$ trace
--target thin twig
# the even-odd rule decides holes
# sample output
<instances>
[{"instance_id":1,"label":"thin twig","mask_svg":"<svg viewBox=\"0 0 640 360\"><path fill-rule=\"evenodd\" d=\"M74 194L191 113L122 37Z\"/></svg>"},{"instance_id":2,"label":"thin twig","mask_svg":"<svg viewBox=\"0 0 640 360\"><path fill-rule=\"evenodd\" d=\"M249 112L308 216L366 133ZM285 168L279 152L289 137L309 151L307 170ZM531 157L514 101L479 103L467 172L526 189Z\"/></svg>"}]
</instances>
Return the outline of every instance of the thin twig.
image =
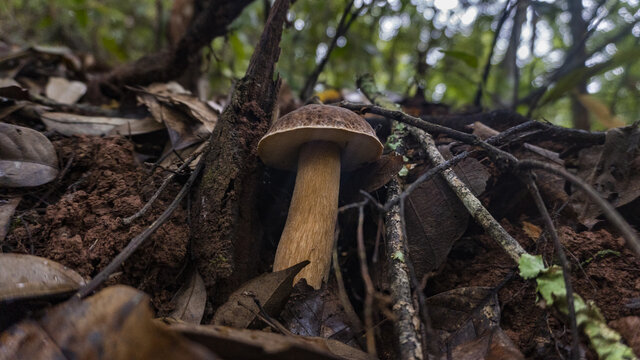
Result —
<instances>
[{"instance_id":1,"label":"thin twig","mask_svg":"<svg viewBox=\"0 0 640 360\"><path fill-rule=\"evenodd\" d=\"M189 191L194 182L204 166L205 161L200 161L191 175L180 191L176 196L173 201L161 215L147 228L141 233L132 239L126 247L112 260L110 264L97 275L86 285L79 290L76 296L83 298L89 295L98 287L134 253L143 243L147 239L165 222L169 219L172 214L177 208L182 200Z\"/></svg>"},{"instance_id":2,"label":"thin twig","mask_svg":"<svg viewBox=\"0 0 640 360\"><path fill-rule=\"evenodd\" d=\"M357 241L358 255L360 262L360 268L365 287L364 315L365 319L365 328L367 351L371 356L376 356L376 351L373 321L373 302L375 290L372 280L370 276L367 264L363 233L364 213L364 205L359 207L359 212L357 234Z\"/></svg>"},{"instance_id":3,"label":"thin twig","mask_svg":"<svg viewBox=\"0 0 640 360\"><path fill-rule=\"evenodd\" d=\"M568 312L572 337L572 347L571 356L572 360L578 360L580 356L579 337L574 300L573 289L571 281L570 268L567 258L562 245L559 240L557 232L555 227L536 184L531 174L526 174L521 177L523 182L527 185L536 205L544 220L546 228L554 243L555 249L563 271L563 278L566 290Z\"/></svg>"},{"instance_id":4,"label":"thin twig","mask_svg":"<svg viewBox=\"0 0 640 360\"><path fill-rule=\"evenodd\" d=\"M588 197L602 209L603 213L612 224L619 230L626 241L628 246L640 257L640 241L637 235L633 229L619 213L615 209L612 205L601 197L596 190L583 180L562 168L546 163L534 160L520 160L517 164L517 169L522 170L538 169L552 173L561 177L583 190Z\"/></svg>"},{"instance_id":5,"label":"thin twig","mask_svg":"<svg viewBox=\"0 0 640 360\"><path fill-rule=\"evenodd\" d=\"M369 112L384 116L412 126L408 129L418 129L430 132L438 132L443 133L454 139L459 140L470 145L478 146L487 152L496 165L504 170L537 168L551 172L563 177L584 190L603 211L604 215L616 226L626 240L629 247L640 257L640 241L632 228L617 211L594 190L588 183L563 169L546 163L532 160L519 160L509 153L499 149L488 142L482 141L479 137L459 131L440 125L429 123L422 119L411 116L399 111L392 111L375 105L346 103L342 102L340 106L356 111Z\"/></svg>"},{"instance_id":6,"label":"thin twig","mask_svg":"<svg viewBox=\"0 0 640 360\"><path fill-rule=\"evenodd\" d=\"M141 209L134 214L121 220L123 225L128 225L139 218L145 215L146 213L175 176L182 171L195 159L199 156L199 153L194 153L179 167L177 171L166 177L161 185L147 202Z\"/></svg>"},{"instance_id":7,"label":"thin twig","mask_svg":"<svg viewBox=\"0 0 640 360\"><path fill-rule=\"evenodd\" d=\"M355 333L359 335L355 338L363 347L367 345L361 341L362 339L360 335L363 333L363 326L354 309L348 296L339 262L337 241L339 237L339 229L337 226L334 236L334 247L332 253L332 263L338 290L338 297L349 320L351 326Z\"/></svg>"}]
</instances>

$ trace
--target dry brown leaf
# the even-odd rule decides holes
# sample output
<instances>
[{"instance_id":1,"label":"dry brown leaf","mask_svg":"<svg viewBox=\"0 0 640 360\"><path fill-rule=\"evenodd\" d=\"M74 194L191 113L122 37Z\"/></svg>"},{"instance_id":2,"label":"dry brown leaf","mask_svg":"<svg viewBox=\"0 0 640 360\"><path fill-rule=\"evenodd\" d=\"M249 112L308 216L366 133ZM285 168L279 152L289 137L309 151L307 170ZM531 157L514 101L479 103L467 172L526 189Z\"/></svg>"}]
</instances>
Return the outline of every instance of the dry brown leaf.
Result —
<instances>
[{"instance_id":1,"label":"dry brown leaf","mask_svg":"<svg viewBox=\"0 0 640 360\"><path fill-rule=\"evenodd\" d=\"M116 133L124 135L137 135L163 129L164 127L160 124L154 123L152 119L140 119L109 117L87 116L67 113L51 112L46 112L41 115L42 120L48 129L68 136L75 135L93 135L97 136L104 135L111 133Z\"/></svg>"},{"instance_id":2,"label":"dry brown leaf","mask_svg":"<svg viewBox=\"0 0 640 360\"><path fill-rule=\"evenodd\" d=\"M126 286L112 286L83 301L76 297L51 309L39 320L36 329L32 321L18 324L3 334L3 338L19 331L25 333L21 342L12 347L9 358L30 358L36 343L51 343L63 351L64 359L112 359L116 360L133 359L215 359L218 358L205 348L184 338L153 320L148 298L144 293Z\"/></svg>"},{"instance_id":3,"label":"dry brown leaf","mask_svg":"<svg viewBox=\"0 0 640 360\"><path fill-rule=\"evenodd\" d=\"M240 360L249 359L296 359L313 360L336 359L359 360L372 359L366 353L335 340L309 337L295 337L254 330L232 328L218 325L198 326L183 324L175 324L170 327L192 341L197 342L210 349L223 358Z\"/></svg>"},{"instance_id":4,"label":"dry brown leaf","mask_svg":"<svg viewBox=\"0 0 640 360\"><path fill-rule=\"evenodd\" d=\"M83 83L79 81L70 81L61 77L50 77L45 89L45 95L49 98L63 104L74 104L87 92L87 86Z\"/></svg>"},{"instance_id":5,"label":"dry brown leaf","mask_svg":"<svg viewBox=\"0 0 640 360\"><path fill-rule=\"evenodd\" d=\"M58 295L74 292L86 283L84 279L76 272L54 261L40 257L30 255L6 253L8 254L0 254L0 296L0 303L28 299Z\"/></svg>"},{"instance_id":6,"label":"dry brown leaf","mask_svg":"<svg viewBox=\"0 0 640 360\"><path fill-rule=\"evenodd\" d=\"M128 118L129 122L116 126L108 133L112 135L114 134L126 136L145 134L165 129L164 125L159 123L150 117L146 117L142 119L129 119Z\"/></svg>"},{"instance_id":7,"label":"dry brown leaf","mask_svg":"<svg viewBox=\"0 0 640 360\"><path fill-rule=\"evenodd\" d=\"M268 315L273 316L277 316L282 309L292 290L292 285L293 279L310 261L304 261L287 269L272 273L266 273L248 281L231 294L227 302L218 308L214 316L212 323L219 325L225 325L238 328L246 328L258 324L256 314L261 312L254 300L257 300Z\"/></svg>"},{"instance_id":8,"label":"dry brown leaf","mask_svg":"<svg viewBox=\"0 0 640 360\"><path fill-rule=\"evenodd\" d=\"M294 288L294 292L285 306L280 316L285 327L294 334L299 335L334 339L352 346L358 346L356 335L352 329L350 318L347 314L342 303L336 293L337 289L331 283L319 290L315 290L302 282L298 282Z\"/></svg>"},{"instance_id":9,"label":"dry brown leaf","mask_svg":"<svg viewBox=\"0 0 640 360\"><path fill-rule=\"evenodd\" d=\"M375 162L349 173L344 174L343 179L343 183L340 188L343 195L360 197L359 191L363 190L367 192L372 192L380 188L390 181L391 177L395 175L402 169L403 163L402 156L392 155L384 155Z\"/></svg>"},{"instance_id":10,"label":"dry brown leaf","mask_svg":"<svg viewBox=\"0 0 640 360\"><path fill-rule=\"evenodd\" d=\"M42 185L55 179L58 174L58 160L56 152L50 141L42 134L32 129L4 123L0 123L0 187L29 187Z\"/></svg>"},{"instance_id":11,"label":"dry brown leaf","mask_svg":"<svg viewBox=\"0 0 640 360\"><path fill-rule=\"evenodd\" d=\"M580 152L577 163L573 165L577 168L577 176L585 180L598 191L603 198L607 200L615 207L619 207L629 203L640 196L640 129L632 126L618 128L607 131L605 145L584 149ZM591 227L599 220L595 219L602 213L602 209L596 205L582 192L574 188L571 205L578 215L578 219L587 227Z\"/></svg>"},{"instance_id":12,"label":"dry brown leaf","mask_svg":"<svg viewBox=\"0 0 640 360\"><path fill-rule=\"evenodd\" d=\"M418 278L438 268L445 261L454 242L462 236L468 225L469 215L467 210L440 175L435 177L419 185L408 198L405 205L405 214L407 229L407 236L411 258ZM454 170L461 180L477 194L482 193L489 175L484 166L474 159L468 158L457 165Z\"/></svg>"},{"instance_id":13,"label":"dry brown leaf","mask_svg":"<svg viewBox=\"0 0 640 360\"><path fill-rule=\"evenodd\" d=\"M501 328L497 327L487 332L479 338L459 345L454 348L451 353L451 359L462 360L524 360L524 356L517 348L509 337L503 332Z\"/></svg>"},{"instance_id":14,"label":"dry brown leaf","mask_svg":"<svg viewBox=\"0 0 640 360\"><path fill-rule=\"evenodd\" d=\"M497 295L491 288L480 287L459 288L435 295L427 299L427 303L433 326L439 336L440 345L442 349L453 348L459 345L476 339L495 327L499 326L500 320L500 308Z\"/></svg>"},{"instance_id":15,"label":"dry brown leaf","mask_svg":"<svg viewBox=\"0 0 640 360\"><path fill-rule=\"evenodd\" d=\"M168 316L188 323L196 324L200 323L204 314L207 297L206 290L203 279L196 269L192 269L187 282L180 288L172 300L172 302L175 306L174 311Z\"/></svg>"},{"instance_id":16,"label":"dry brown leaf","mask_svg":"<svg viewBox=\"0 0 640 360\"><path fill-rule=\"evenodd\" d=\"M523 230L531 239L536 240L541 236L542 230L541 228L533 224L526 221L522 221L522 228Z\"/></svg>"},{"instance_id":17,"label":"dry brown leaf","mask_svg":"<svg viewBox=\"0 0 640 360\"><path fill-rule=\"evenodd\" d=\"M44 329L41 328L37 322L30 320L26 320L14 326L10 330L0 333L0 359L6 360L11 359L58 359L62 360L67 359L62 351L49 336Z\"/></svg>"},{"instance_id":18,"label":"dry brown leaf","mask_svg":"<svg viewBox=\"0 0 640 360\"><path fill-rule=\"evenodd\" d=\"M0 199L0 243L3 241L8 232L12 217L14 213L22 198L20 196L15 198L11 198L6 200Z\"/></svg>"},{"instance_id":19,"label":"dry brown leaf","mask_svg":"<svg viewBox=\"0 0 640 360\"><path fill-rule=\"evenodd\" d=\"M144 104L156 120L166 125L174 149L179 150L203 141L207 139L215 126L218 118L218 112L213 109L206 103L201 101L182 88L179 84L172 82L153 84L138 93L137 99L140 103Z\"/></svg>"}]
</instances>

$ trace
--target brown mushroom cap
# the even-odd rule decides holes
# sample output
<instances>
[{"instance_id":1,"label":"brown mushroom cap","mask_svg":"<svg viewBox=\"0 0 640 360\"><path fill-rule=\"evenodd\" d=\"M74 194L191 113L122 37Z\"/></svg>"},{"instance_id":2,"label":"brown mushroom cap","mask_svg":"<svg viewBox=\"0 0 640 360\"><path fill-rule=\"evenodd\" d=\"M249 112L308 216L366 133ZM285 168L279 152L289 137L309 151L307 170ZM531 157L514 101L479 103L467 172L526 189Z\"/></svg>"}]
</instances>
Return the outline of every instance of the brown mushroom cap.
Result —
<instances>
[{"instance_id":1,"label":"brown mushroom cap","mask_svg":"<svg viewBox=\"0 0 640 360\"><path fill-rule=\"evenodd\" d=\"M310 141L324 141L336 143L342 150L341 166L346 171L355 169L361 165L377 160L382 154L383 146L376 136L375 132L365 120L351 111L340 107L324 105L310 104L289 113L275 121L265 136L258 143L258 154L264 163L272 167L289 170L295 170L297 166L298 151L300 146Z\"/></svg>"}]
</instances>

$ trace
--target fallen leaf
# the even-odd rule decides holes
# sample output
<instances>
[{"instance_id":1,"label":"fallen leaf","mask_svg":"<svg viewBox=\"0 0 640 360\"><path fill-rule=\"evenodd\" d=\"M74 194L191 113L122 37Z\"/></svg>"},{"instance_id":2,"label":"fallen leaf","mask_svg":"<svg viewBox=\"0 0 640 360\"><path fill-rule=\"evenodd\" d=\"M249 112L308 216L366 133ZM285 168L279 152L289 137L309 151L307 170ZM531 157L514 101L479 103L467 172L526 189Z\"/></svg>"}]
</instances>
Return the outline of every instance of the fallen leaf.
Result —
<instances>
[{"instance_id":1,"label":"fallen leaf","mask_svg":"<svg viewBox=\"0 0 640 360\"><path fill-rule=\"evenodd\" d=\"M44 112L41 117L48 130L55 131L67 136L76 135L93 135L98 136L113 133L124 135L137 135L163 129L162 124L154 123L152 119L140 119L109 117L87 116L67 113L51 112Z\"/></svg>"},{"instance_id":2,"label":"fallen leaf","mask_svg":"<svg viewBox=\"0 0 640 360\"><path fill-rule=\"evenodd\" d=\"M29 187L42 185L55 179L58 174L58 161L56 152L50 141L40 132L27 128L4 123L0 123L0 187Z\"/></svg>"},{"instance_id":3,"label":"fallen leaf","mask_svg":"<svg viewBox=\"0 0 640 360\"><path fill-rule=\"evenodd\" d=\"M164 125L159 123L150 117L146 117L142 119L128 119L128 122L117 126L112 129L109 133L110 135L114 135L114 134L126 136L145 134L165 129Z\"/></svg>"},{"instance_id":4,"label":"fallen leaf","mask_svg":"<svg viewBox=\"0 0 640 360\"><path fill-rule=\"evenodd\" d=\"M445 261L454 242L462 236L466 230L470 216L464 206L442 177L438 175L421 184L410 194L405 204L405 214L409 252L418 278L438 268ZM454 171L463 182L476 194L482 193L489 175L483 165L473 158L467 158L454 167ZM416 178L421 174L415 174Z\"/></svg>"},{"instance_id":5,"label":"fallen leaf","mask_svg":"<svg viewBox=\"0 0 640 360\"><path fill-rule=\"evenodd\" d=\"M259 276L245 283L232 293L226 303L219 307L214 316L212 323L218 325L224 325L239 328L246 328L257 323L257 314L260 310L254 300L257 300L268 315L273 316L277 316L280 312L291 292L293 279L310 261L304 261L287 269L271 273L267 273Z\"/></svg>"},{"instance_id":6,"label":"fallen leaf","mask_svg":"<svg viewBox=\"0 0 640 360\"><path fill-rule=\"evenodd\" d=\"M343 183L340 188L342 194L360 196L359 192L361 189L367 192L373 192L388 183L391 178L398 173L403 166L403 161L402 156L394 155L384 155L375 162L349 173L344 174L343 179Z\"/></svg>"},{"instance_id":7,"label":"fallen leaf","mask_svg":"<svg viewBox=\"0 0 640 360\"><path fill-rule=\"evenodd\" d=\"M476 360L480 359L489 360L517 360L524 359L524 355L517 348L509 337L503 332L501 328L498 327L486 332L480 337L474 340L456 346L451 352L451 358L458 360Z\"/></svg>"},{"instance_id":8,"label":"fallen leaf","mask_svg":"<svg viewBox=\"0 0 640 360\"><path fill-rule=\"evenodd\" d=\"M206 103L201 101L184 89L178 84L174 82L167 83L153 84L139 92L137 98L140 103L144 104L156 120L166 125L174 149L179 150L203 141L207 139L215 126L219 113L212 108Z\"/></svg>"},{"instance_id":9,"label":"fallen leaf","mask_svg":"<svg viewBox=\"0 0 640 360\"><path fill-rule=\"evenodd\" d=\"M615 207L619 207L629 203L640 196L640 128L632 126L607 130L605 144L581 150L577 160L570 164L577 169L577 176L585 180L607 200ZM598 222L597 217L602 213L602 209L596 205L582 192L573 188L574 194L571 198L571 205L576 212L581 223L590 228Z\"/></svg>"},{"instance_id":10,"label":"fallen leaf","mask_svg":"<svg viewBox=\"0 0 640 360\"><path fill-rule=\"evenodd\" d=\"M0 286L0 303L66 294L72 293L85 284L84 279L76 272L54 261L40 257L30 255L6 253L7 254L0 254Z\"/></svg>"},{"instance_id":11,"label":"fallen leaf","mask_svg":"<svg viewBox=\"0 0 640 360\"><path fill-rule=\"evenodd\" d=\"M217 325L197 326L186 324L173 324L170 328L189 339L210 349L223 358L228 359L302 359L311 360L336 359L359 360L372 359L366 353L335 340L309 337L295 337L255 330L239 329Z\"/></svg>"},{"instance_id":12,"label":"fallen leaf","mask_svg":"<svg viewBox=\"0 0 640 360\"><path fill-rule=\"evenodd\" d=\"M172 302L175 306L174 311L168 316L189 323L196 324L200 323L204 314L207 297L206 290L203 279L194 267L191 272L189 279L178 291L172 300Z\"/></svg>"},{"instance_id":13,"label":"fallen leaf","mask_svg":"<svg viewBox=\"0 0 640 360\"><path fill-rule=\"evenodd\" d=\"M70 81L64 78L58 77L50 77L45 89L45 96L62 104L74 104L87 92L87 86L83 83L79 81Z\"/></svg>"},{"instance_id":14,"label":"fallen leaf","mask_svg":"<svg viewBox=\"0 0 640 360\"><path fill-rule=\"evenodd\" d=\"M66 359L62 350L53 341L42 327L36 322L32 320L26 320L11 328L11 329L0 334L0 359Z\"/></svg>"},{"instance_id":15,"label":"fallen leaf","mask_svg":"<svg viewBox=\"0 0 640 360\"><path fill-rule=\"evenodd\" d=\"M541 228L533 224L526 221L522 221L522 228L526 235L530 237L531 239L536 240L541 236L542 230Z\"/></svg>"},{"instance_id":16,"label":"fallen leaf","mask_svg":"<svg viewBox=\"0 0 640 360\"><path fill-rule=\"evenodd\" d=\"M500 321L500 308L497 295L491 288L481 287L465 287L459 288L435 295L427 299L427 304L433 327L439 336L441 349L454 348L459 345L476 339L499 325Z\"/></svg>"},{"instance_id":17,"label":"fallen leaf","mask_svg":"<svg viewBox=\"0 0 640 360\"><path fill-rule=\"evenodd\" d=\"M356 335L352 329L349 318L340 300L332 283L322 289L316 290L302 282L298 282L294 288L294 292L289 299L280 315L284 326L295 335L329 338L340 341L352 346L358 346Z\"/></svg>"},{"instance_id":18,"label":"fallen leaf","mask_svg":"<svg viewBox=\"0 0 640 360\"><path fill-rule=\"evenodd\" d=\"M83 301L76 297L47 311L37 323L30 321L18 323L1 335L3 340L7 339L13 345L6 348L7 358L26 359L51 358L43 356L56 353L52 350L59 349L64 356L55 358L69 359L218 359L215 355L201 345L191 342L165 326L153 320L148 298L144 293L126 286L112 286ZM41 348L40 344L46 344L48 349Z\"/></svg>"},{"instance_id":19,"label":"fallen leaf","mask_svg":"<svg viewBox=\"0 0 640 360\"><path fill-rule=\"evenodd\" d=\"M9 229L14 212L21 200L21 197L17 197L4 200L0 200L0 242L2 242L7 234Z\"/></svg>"}]
</instances>

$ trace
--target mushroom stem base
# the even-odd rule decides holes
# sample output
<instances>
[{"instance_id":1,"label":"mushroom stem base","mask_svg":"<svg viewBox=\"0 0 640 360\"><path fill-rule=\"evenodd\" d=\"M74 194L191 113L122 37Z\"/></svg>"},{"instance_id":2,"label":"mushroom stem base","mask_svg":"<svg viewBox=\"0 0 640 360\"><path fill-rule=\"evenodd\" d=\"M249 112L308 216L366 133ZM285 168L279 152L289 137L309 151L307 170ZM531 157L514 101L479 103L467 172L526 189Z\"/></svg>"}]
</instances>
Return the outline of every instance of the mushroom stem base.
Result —
<instances>
[{"instance_id":1,"label":"mushroom stem base","mask_svg":"<svg viewBox=\"0 0 640 360\"><path fill-rule=\"evenodd\" d=\"M310 286L319 289L329 272L337 213L340 178L340 149L338 145L329 142L318 141L308 143L302 146L299 152L298 167L295 186L286 223L277 250L274 262L273 271L282 270L308 259L311 263L304 268L294 280L294 283L304 277Z\"/></svg>"}]
</instances>

